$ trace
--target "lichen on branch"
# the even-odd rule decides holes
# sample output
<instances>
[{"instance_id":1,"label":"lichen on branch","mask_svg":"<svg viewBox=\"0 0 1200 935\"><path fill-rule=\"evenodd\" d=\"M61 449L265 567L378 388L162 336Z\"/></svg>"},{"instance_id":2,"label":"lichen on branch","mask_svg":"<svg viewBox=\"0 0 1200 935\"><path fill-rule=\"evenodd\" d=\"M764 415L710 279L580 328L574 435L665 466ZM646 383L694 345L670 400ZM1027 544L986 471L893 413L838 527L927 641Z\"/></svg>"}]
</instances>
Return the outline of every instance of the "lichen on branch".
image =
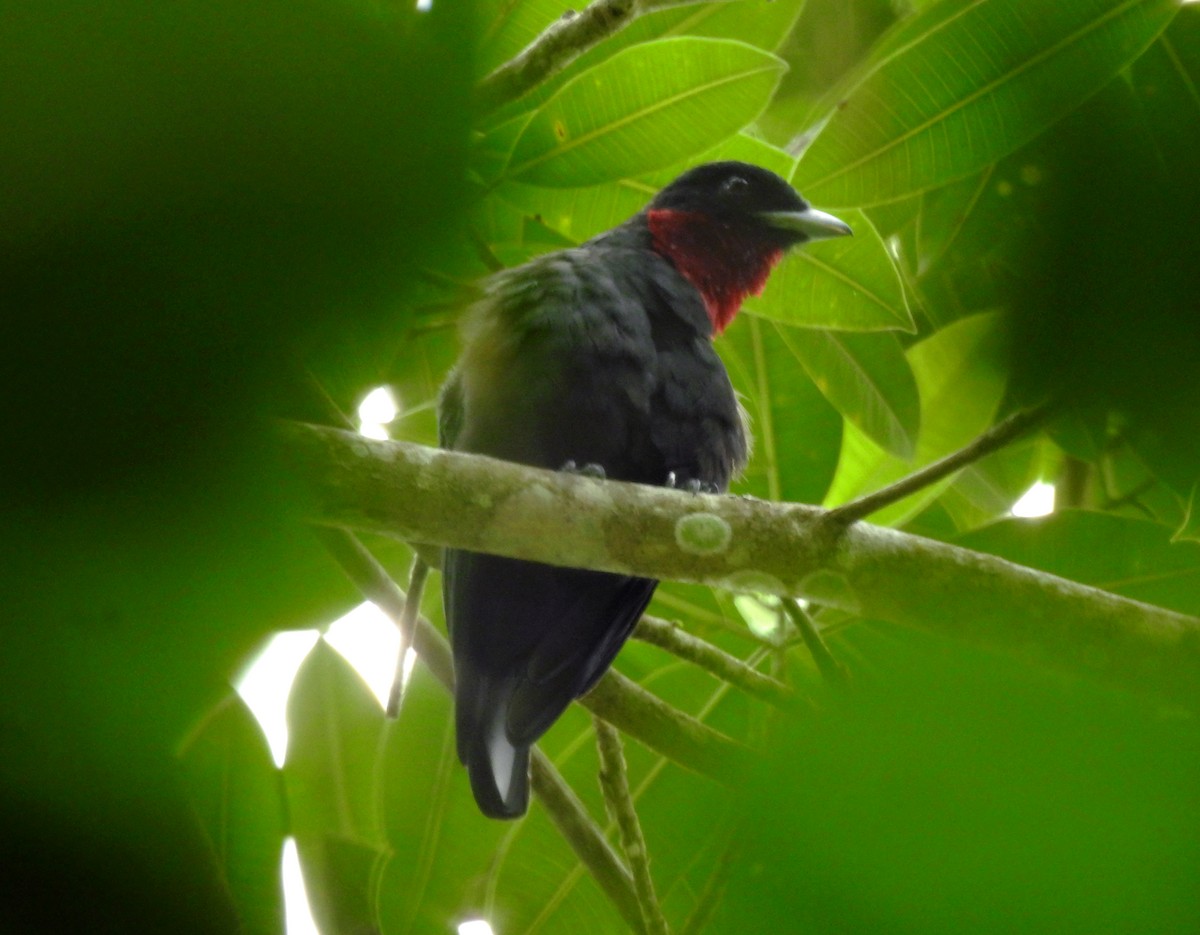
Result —
<instances>
[{"instance_id":1,"label":"lichen on branch","mask_svg":"<svg viewBox=\"0 0 1200 935\"><path fill-rule=\"evenodd\" d=\"M873 619L920 627L1038 659L1064 670L1091 673L1195 707L1200 684L1200 620L1122 597L980 553L861 522L844 528L820 508L741 497L698 494L556 473L464 453L436 450L408 443L372 441L345 431L287 422L281 428L286 457L309 492L308 518L315 522L390 535L416 543L481 551L555 564L809 598ZM682 549L676 535L681 520L698 513L710 514L729 529L728 541L716 550Z\"/></svg>"}]
</instances>

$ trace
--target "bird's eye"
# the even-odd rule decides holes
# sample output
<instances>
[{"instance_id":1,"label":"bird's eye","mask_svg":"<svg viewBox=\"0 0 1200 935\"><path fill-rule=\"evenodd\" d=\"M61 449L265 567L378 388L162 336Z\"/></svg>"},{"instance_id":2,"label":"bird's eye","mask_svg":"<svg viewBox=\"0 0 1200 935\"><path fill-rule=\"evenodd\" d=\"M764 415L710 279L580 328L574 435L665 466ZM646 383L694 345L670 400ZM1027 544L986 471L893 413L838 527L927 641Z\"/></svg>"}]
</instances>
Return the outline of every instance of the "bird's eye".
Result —
<instances>
[{"instance_id":1,"label":"bird's eye","mask_svg":"<svg viewBox=\"0 0 1200 935\"><path fill-rule=\"evenodd\" d=\"M737 197L743 195L749 187L749 182L744 178L740 176L732 176L723 182L721 186L721 193L724 195Z\"/></svg>"}]
</instances>

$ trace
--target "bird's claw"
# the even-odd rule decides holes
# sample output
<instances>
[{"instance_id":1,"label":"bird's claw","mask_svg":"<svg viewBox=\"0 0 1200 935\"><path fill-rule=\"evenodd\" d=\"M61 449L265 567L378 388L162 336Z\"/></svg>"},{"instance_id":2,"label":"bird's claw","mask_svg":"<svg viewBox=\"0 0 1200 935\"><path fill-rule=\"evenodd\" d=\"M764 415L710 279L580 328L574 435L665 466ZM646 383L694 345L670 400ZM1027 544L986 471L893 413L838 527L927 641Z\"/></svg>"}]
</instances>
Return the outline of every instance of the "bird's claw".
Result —
<instances>
[{"instance_id":1,"label":"bird's claw","mask_svg":"<svg viewBox=\"0 0 1200 935\"><path fill-rule=\"evenodd\" d=\"M671 489L679 489L694 494L706 493L711 494L719 493L717 485L711 482L707 482L694 477L686 481L681 486L678 482L676 472L670 471L667 476L665 486Z\"/></svg>"},{"instance_id":2,"label":"bird's claw","mask_svg":"<svg viewBox=\"0 0 1200 935\"><path fill-rule=\"evenodd\" d=\"M595 463L586 463L580 466L572 459L568 459L559 469L563 472L592 478L602 480L606 478L606 471L602 465Z\"/></svg>"}]
</instances>

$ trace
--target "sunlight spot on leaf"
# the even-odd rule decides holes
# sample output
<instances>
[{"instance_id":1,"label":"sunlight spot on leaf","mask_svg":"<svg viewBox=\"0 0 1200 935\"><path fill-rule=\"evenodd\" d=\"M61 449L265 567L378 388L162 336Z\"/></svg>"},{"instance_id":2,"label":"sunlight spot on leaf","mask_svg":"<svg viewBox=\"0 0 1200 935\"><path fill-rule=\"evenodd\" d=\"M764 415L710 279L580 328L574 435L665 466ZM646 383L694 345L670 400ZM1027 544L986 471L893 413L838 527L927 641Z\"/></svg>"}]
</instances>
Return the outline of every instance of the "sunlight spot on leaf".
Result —
<instances>
[{"instance_id":1,"label":"sunlight spot on leaf","mask_svg":"<svg viewBox=\"0 0 1200 935\"><path fill-rule=\"evenodd\" d=\"M400 404L389 386L379 386L370 391L359 404L357 414L360 423L359 428L360 434L373 439L385 440L389 437L386 426L394 420L400 411Z\"/></svg>"},{"instance_id":2,"label":"sunlight spot on leaf","mask_svg":"<svg viewBox=\"0 0 1200 935\"><path fill-rule=\"evenodd\" d=\"M768 594L757 595L747 594L738 594L733 597L734 605L751 631L760 637L766 639L776 639L780 635L782 621L779 597Z\"/></svg>"},{"instance_id":3,"label":"sunlight spot on leaf","mask_svg":"<svg viewBox=\"0 0 1200 935\"><path fill-rule=\"evenodd\" d=\"M280 632L270 639L262 650L247 666L235 681L235 688L259 723L266 737L276 765L282 766L286 755L288 736L286 717L287 699L298 669L320 636L316 629Z\"/></svg>"},{"instance_id":4,"label":"sunlight spot on leaf","mask_svg":"<svg viewBox=\"0 0 1200 935\"><path fill-rule=\"evenodd\" d=\"M1016 501L1011 510L1011 514L1016 517L1030 518L1048 515L1054 511L1055 503L1055 485L1042 481L1038 481L1024 494Z\"/></svg>"},{"instance_id":5,"label":"sunlight spot on leaf","mask_svg":"<svg viewBox=\"0 0 1200 935\"><path fill-rule=\"evenodd\" d=\"M306 891L295 840L289 836L284 842L282 862L282 874L286 919L286 935L321 935L312 914Z\"/></svg>"},{"instance_id":6,"label":"sunlight spot on leaf","mask_svg":"<svg viewBox=\"0 0 1200 935\"><path fill-rule=\"evenodd\" d=\"M458 927L457 931L458 935L493 935L493 930L489 923L484 920L476 919L463 922Z\"/></svg>"},{"instance_id":7,"label":"sunlight spot on leaf","mask_svg":"<svg viewBox=\"0 0 1200 935\"><path fill-rule=\"evenodd\" d=\"M382 707L386 705L395 669L395 662L399 646L399 632L389 617L372 602L364 602L329 626L325 637L327 642L345 658L361 676L379 701ZM416 659L416 653L410 648L405 659L403 678L406 683Z\"/></svg>"}]
</instances>

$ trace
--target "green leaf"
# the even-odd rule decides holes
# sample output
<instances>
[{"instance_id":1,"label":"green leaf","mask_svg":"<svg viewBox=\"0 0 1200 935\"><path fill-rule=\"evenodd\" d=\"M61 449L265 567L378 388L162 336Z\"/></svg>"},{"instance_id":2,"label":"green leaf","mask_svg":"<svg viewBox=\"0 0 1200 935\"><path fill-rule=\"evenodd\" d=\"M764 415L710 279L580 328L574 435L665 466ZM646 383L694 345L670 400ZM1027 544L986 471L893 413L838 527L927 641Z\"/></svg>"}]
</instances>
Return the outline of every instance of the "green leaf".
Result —
<instances>
[{"instance_id":1,"label":"green leaf","mask_svg":"<svg viewBox=\"0 0 1200 935\"><path fill-rule=\"evenodd\" d=\"M1016 149L1078 106L1144 51L1175 14L1178 0L1081 0L1032 6L1023 0L948 0L902 23L879 47L802 158L796 179L817 203L830 206L860 206L889 201L947 183L977 171Z\"/></svg>"},{"instance_id":2,"label":"green leaf","mask_svg":"<svg viewBox=\"0 0 1200 935\"><path fill-rule=\"evenodd\" d=\"M373 779L385 717L377 699L343 656L321 639L307 657L297 675L288 703L289 747L284 769L292 815L292 829L298 841L308 833L335 834L353 840L376 843L382 841Z\"/></svg>"},{"instance_id":3,"label":"green leaf","mask_svg":"<svg viewBox=\"0 0 1200 935\"><path fill-rule=\"evenodd\" d=\"M563 85L581 73L598 65L623 49L665 38L686 36L714 38L740 41L767 51L775 51L788 36L804 4L804 0L741 0L735 4L728 0L707 3L695 3L649 11L635 18L615 34L587 50L560 72L552 76L525 95L502 108L486 119L503 119L514 114L533 110L545 102Z\"/></svg>"},{"instance_id":4,"label":"green leaf","mask_svg":"<svg viewBox=\"0 0 1200 935\"><path fill-rule=\"evenodd\" d=\"M963 233L992 179L995 166L990 166L982 172L926 193L921 197L916 239L918 274L923 274L936 264Z\"/></svg>"},{"instance_id":5,"label":"green leaf","mask_svg":"<svg viewBox=\"0 0 1200 935\"><path fill-rule=\"evenodd\" d=\"M753 442L752 459L736 489L767 499L811 503L821 502L834 473L841 439L842 421L806 373L800 358L784 338L789 330L749 315L735 322L717 344L732 381L747 410Z\"/></svg>"},{"instance_id":6,"label":"green leaf","mask_svg":"<svg viewBox=\"0 0 1200 935\"><path fill-rule=\"evenodd\" d=\"M830 506L843 503L900 479L915 469L961 448L983 432L989 425L1003 395L1006 380L999 366L1001 331L997 314L985 313L962 319L908 349L921 400L920 429L914 458L910 464L888 454L853 425L846 426L838 469L825 502ZM946 479L872 515L871 521L883 525L900 525L934 500L951 481Z\"/></svg>"},{"instance_id":7,"label":"green leaf","mask_svg":"<svg viewBox=\"0 0 1200 935\"><path fill-rule=\"evenodd\" d=\"M912 457L920 424L920 401L912 368L897 337L892 334L861 334L776 326L780 338L801 363L815 384L840 413L883 449L900 458Z\"/></svg>"},{"instance_id":8,"label":"green leaf","mask_svg":"<svg viewBox=\"0 0 1200 935\"><path fill-rule=\"evenodd\" d=\"M1193 488L1185 503L1183 520L1171 538L1173 542L1187 542L1200 543L1200 481Z\"/></svg>"},{"instance_id":9,"label":"green leaf","mask_svg":"<svg viewBox=\"0 0 1200 935\"><path fill-rule=\"evenodd\" d=\"M493 195L522 210L527 216L536 217L576 243L580 243L621 223L643 208L658 188L638 179L623 179L599 185L580 188L547 188L506 180Z\"/></svg>"},{"instance_id":10,"label":"green leaf","mask_svg":"<svg viewBox=\"0 0 1200 935\"><path fill-rule=\"evenodd\" d=\"M1148 521L1083 510L1067 510L1037 520L1011 519L967 534L955 540L960 545L1141 601L1193 615L1200 615L1200 543L1171 541L1171 529Z\"/></svg>"},{"instance_id":11,"label":"green leaf","mask_svg":"<svg viewBox=\"0 0 1200 935\"><path fill-rule=\"evenodd\" d=\"M791 251L774 271L762 296L748 300L745 307L750 311L786 324L857 331L915 330L902 284L885 244L864 214L854 211L843 211L838 215L854 229L854 236L822 241Z\"/></svg>"},{"instance_id":12,"label":"green leaf","mask_svg":"<svg viewBox=\"0 0 1200 935\"><path fill-rule=\"evenodd\" d=\"M381 774L385 826L390 856L382 868L376 889L379 923L384 935L445 931L449 922L480 913L484 900L482 879L506 825L483 818L473 802L466 773L455 755L454 722L450 696L420 664L412 675L398 719L389 727Z\"/></svg>"},{"instance_id":13,"label":"green leaf","mask_svg":"<svg viewBox=\"0 0 1200 935\"><path fill-rule=\"evenodd\" d=\"M233 693L215 708L203 724L183 745L180 756L191 799L216 854L225 884L235 904L245 935L276 935L284 929L284 910L280 871L280 858L284 837L284 806L281 783L266 741L253 715L237 695Z\"/></svg>"},{"instance_id":14,"label":"green leaf","mask_svg":"<svg viewBox=\"0 0 1200 935\"><path fill-rule=\"evenodd\" d=\"M363 917L364 903L345 897L363 890L366 881L355 880L364 862L357 854L383 843L378 808L377 767L385 716L378 701L343 657L321 639L308 656L297 675L288 703L289 748L284 769L292 833L296 840L312 910L324 931L343 931L371 920Z\"/></svg>"},{"instance_id":15,"label":"green leaf","mask_svg":"<svg viewBox=\"0 0 1200 935\"><path fill-rule=\"evenodd\" d=\"M778 58L742 43L714 39L682 38L659 41L627 49L567 83L536 112L516 144L507 174L542 186L587 186L659 169L711 148L752 121L769 100L786 66Z\"/></svg>"}]
</instances>

